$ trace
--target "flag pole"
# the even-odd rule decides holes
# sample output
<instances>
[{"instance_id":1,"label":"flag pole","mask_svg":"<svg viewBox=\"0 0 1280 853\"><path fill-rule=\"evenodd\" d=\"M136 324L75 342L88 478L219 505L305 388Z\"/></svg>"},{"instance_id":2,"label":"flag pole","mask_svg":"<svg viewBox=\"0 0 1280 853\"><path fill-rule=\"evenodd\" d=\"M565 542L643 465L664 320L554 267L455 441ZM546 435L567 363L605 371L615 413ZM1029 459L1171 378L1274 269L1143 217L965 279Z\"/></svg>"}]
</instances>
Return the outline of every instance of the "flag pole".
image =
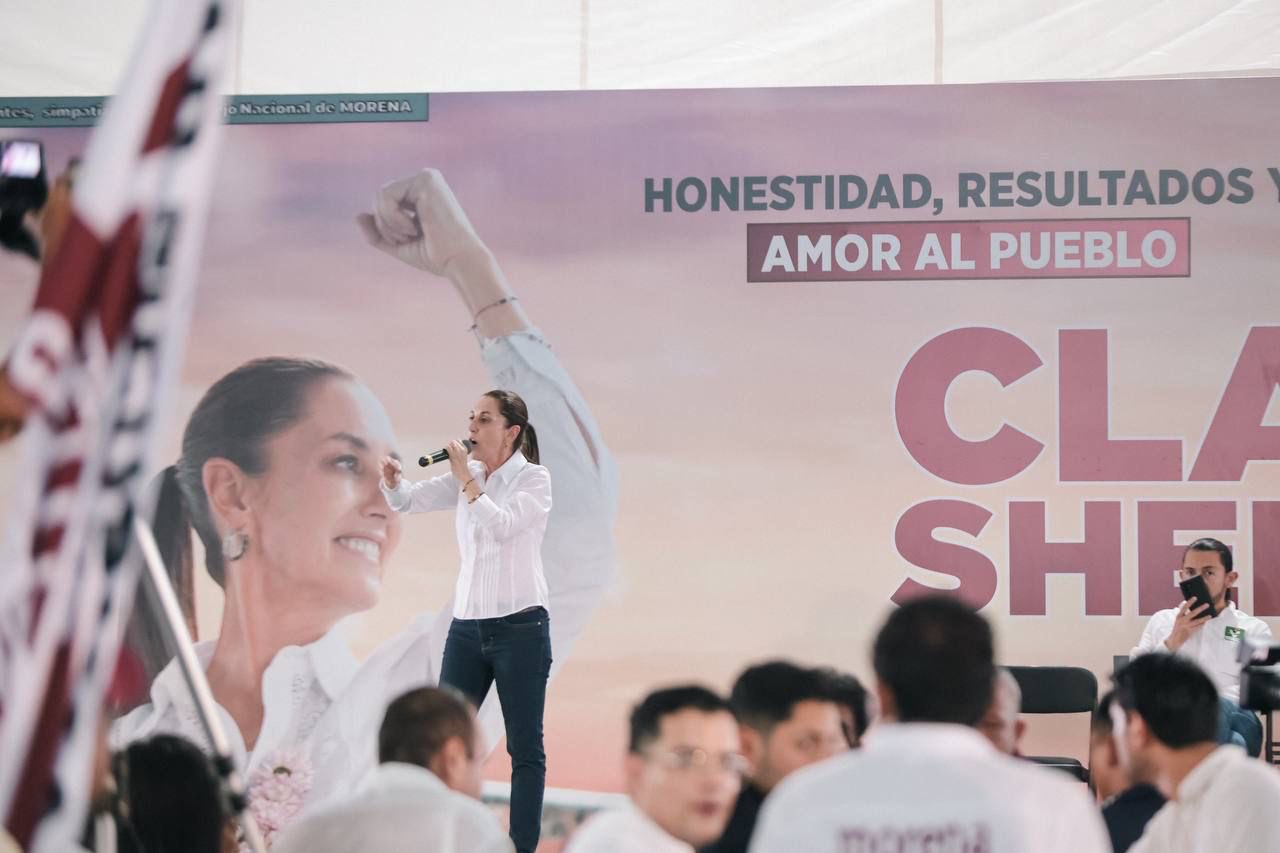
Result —
<instances>
[{"instance_id":1,"label":"flag pole","mask_svg":"<svg viewBox=\"0 0 1280 853\"><path fill-rule=\"evenodd\" d=\"M257 824L249 810L249 803L243 776L236 767L203 667L199 663L190 634L150 527L136 512L133 518L133 531L141 549L146 570L144 576L160 605L163 621L177 649L176 658L196 706L198 714L213 752L213 760L222 784L225 808L240 824L246 842L253 853L265 853L266 848Z\"/></svg>"}]
</instances>

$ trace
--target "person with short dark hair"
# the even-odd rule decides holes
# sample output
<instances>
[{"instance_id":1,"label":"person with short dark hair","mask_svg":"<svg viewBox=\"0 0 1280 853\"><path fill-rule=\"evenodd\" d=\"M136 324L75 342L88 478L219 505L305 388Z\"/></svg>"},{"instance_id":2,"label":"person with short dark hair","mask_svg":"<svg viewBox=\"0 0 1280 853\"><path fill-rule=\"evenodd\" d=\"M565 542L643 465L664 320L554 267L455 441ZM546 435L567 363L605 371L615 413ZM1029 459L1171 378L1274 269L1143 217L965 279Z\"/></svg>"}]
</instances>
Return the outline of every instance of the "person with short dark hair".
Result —
<instances>
[{"instance_id":1,"label":"person with short dark hair","mask_svg":"<svg viewBox=\"0 0 1280 853\"><path fill-rule=\"evenodd\" d=\"M1244 613L1230 599L1229 592L1239 578L1231 550L1216 538L1204 537L1194 541L1184 549L1179 575L1184 581L1196 576L1203 577L1212 602L1185 601L1177 607L1159 611L1151 617L1138 644L1131 652L1131 657L1152 652L1170 652L1190 658L1200 665L1216 685L1220 698L1220 710L1215 737L1219 743L1234 743L1245 748L1253 756L1259 756L1262 744L1262 726L1256 714L1240 707L1240 667L1238 653L1242 640L1265 644L1271 641L1270 627L1262 620ZM1210 603L1216 615L1209 618Z\"/></svg>"},{"instance_id":2,"label":"person with short dark hair","mask_svg":"<svg viewBox=\"0 0 1280 853\"><path fill-rule=\"evenodd\" d=\"M1111 717L1114 693L1108 691L1099 701L1092 718L1089 768L1092 783L1102 806L1102 815L1112 842L1114 853L1125 853L1141 836L1147 824L1166 802L1166 798L1150 781L1140 769L1136 775L1121 763L1119 750Z\"/></svg>"},{"instance_id":3,"label":"person with short dark hair","mask_svg":"<svg viewBox=\"0 0 1280 853\"><path fill-rule=\"evenodd\" d=\"M111 769L116 791L112 808L117 830L117 850L128 853L227 853L235 849L235 830L225 813L220 782L208 757L195 745L183 738L171 735L157 735L134 743L112 756Z\"/></svg>"},{"instance_id":4,"label":"person with short dark hair","mask_svg":"<svg viewBox=\"0 0 1280 853\"><path fill-rule=\"evenodd\" d=\"M718 840L702 849L703 853L746 853L763 800L783 778L802 767L818 762L847 749L839 707L834 698L832 681L827 674L786 661L777 660L749 667L737 679L732 688L729 701L738 718L742 749L750 768L725 831Z\"/></svg>"},{"instance_id":5,"label":"person with short dark hair","mask_svg":"<svg viewBox=\"0 0 1280 853\"><path fill-rule=\"evenodd\" d=\"M428 769L450 788L478 799L481 791L480 762L475 758L480 752L473 708L456 689L443 686L437 688L421 687L404 693L389 704L378 734L378 755L380 764L396 763L409 764Z\"/></svg>"},{"instance_id":6,"label":"person with short dark hair","mask_svg":"<svg viewBox=\"0 0 1280 853\"><path fill-rule=\"evenodd\" d=\"M1219 697L1213 681L1194 661L1179 655L1145 655L1135 659L1115 674L1114 702L1110 712L1121 762L1134 778L1148 778L1169 800L1149 823L1131 853L1214 853L1218 851L1280 851L1280 776L1275 769L1247 757L1237 746L1217 744Z\"/></svg>"},{"instance_id":7,"label":"person with short dark hair","mask_svg":"<svg viewBox=\"0 0 1280 853\"><path fill-rule=\"evenodd\" d=\"M843 730L847 746L851 748L858 748L872 721L872 701L866 689L854 675L828 667L823 667L818 670L828 680L828 690L840 710Z\"/></svg>"},{"instance_id":8,"label":"person with short dark hair","mask_svg":"<svg viewBox=\"0 0 1280 853\"><path fill-rule=\"evenodd\" d=\"M852 850L944 849L988 851L992 853L1109 853L1110 846L1098 812L1081 787L1064 774L1001 754L975 727L990 704L995 679L994 640L989 624L968 606L950 597L929 596L914 599L891 614L875 639L873 658L882 722L868 736L863 747L793 773L766 799L751 847L752 853L834 853Z\"/></svg>"},{"instance_id":9,"label":"person with short dark hair","mask_svg":"<svg viewBox=\"0 0 1280 853\"><path fill-rule=\"evenodd\" d=\"M709 843L722 834L747 764L739 749L738 723L727 700L698 684L656 690L644 698L631 712L628 752L625 762L625 779L630 802L626 807L594 815L571 837L567 853L692 853L696 847Z\"/></svg>"},{"instance_id":10,"label":"person with short dark hair","mask_svg":"<svg viewBox=\"0 0 1280 853\"><path fill-rule=\"evenodd\" d=\"M484 751L473 708L457 690L447 687L420 687L398 697L389 704L378 734L379 764L356 795L305 814L287 828L273 849L274 853L345 853L359 849L390 853L510 853L513 845L493 814L479 802Z\"/></svg>"}]
</instances>

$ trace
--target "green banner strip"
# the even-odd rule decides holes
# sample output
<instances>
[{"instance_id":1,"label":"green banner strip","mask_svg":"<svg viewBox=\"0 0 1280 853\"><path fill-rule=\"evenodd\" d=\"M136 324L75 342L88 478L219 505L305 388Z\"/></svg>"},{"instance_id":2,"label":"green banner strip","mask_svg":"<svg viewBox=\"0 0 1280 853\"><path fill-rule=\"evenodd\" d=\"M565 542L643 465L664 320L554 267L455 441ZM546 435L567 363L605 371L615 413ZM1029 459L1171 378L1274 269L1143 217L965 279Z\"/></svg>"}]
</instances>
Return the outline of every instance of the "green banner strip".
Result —
<instances>
[{"instance_id":1,"label":"green banner strip","mask_svg":"<svg viewBox=\"0 0 1280 853\"><path fill-rule=\"evenodd\" d=\"M428 94L376 93L367 94L282 95L278 96L235 96L227 99L224 111L227 124L367 123L372 122L426 122L429 116ZM107 99L100 97L71 97L67 98L0 98L0 128L88 127L94 125L102 113Z\"/></svg>"}]
</instances>

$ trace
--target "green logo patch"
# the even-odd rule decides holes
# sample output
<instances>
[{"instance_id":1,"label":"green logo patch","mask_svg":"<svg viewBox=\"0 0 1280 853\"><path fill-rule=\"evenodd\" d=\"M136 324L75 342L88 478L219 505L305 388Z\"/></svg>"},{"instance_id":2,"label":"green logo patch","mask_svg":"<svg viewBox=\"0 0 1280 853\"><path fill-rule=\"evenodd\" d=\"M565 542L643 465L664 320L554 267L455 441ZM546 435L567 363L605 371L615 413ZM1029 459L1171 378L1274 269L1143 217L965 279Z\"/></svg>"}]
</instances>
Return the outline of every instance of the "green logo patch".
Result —
<instances>
[{"instance_id":1,"label":"green logo patch","mask_svg":"<svg viewBox=\"0 0 1280 853\"><path fill-rule=\"evenodd\" d=\"M1224 630L1225 638L1229 640L1242 641L1245 637L1245 631L1237 627L1226 626Z\"/></svg>"}]
</instances>

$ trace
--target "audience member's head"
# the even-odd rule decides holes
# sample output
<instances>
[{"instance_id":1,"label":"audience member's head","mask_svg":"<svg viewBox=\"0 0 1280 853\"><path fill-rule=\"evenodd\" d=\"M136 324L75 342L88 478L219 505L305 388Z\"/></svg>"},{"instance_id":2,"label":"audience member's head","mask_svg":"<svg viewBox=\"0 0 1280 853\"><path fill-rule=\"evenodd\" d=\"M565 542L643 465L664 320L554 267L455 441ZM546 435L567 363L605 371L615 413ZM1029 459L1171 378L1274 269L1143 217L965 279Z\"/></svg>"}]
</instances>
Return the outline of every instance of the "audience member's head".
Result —
<instances>
[{"instance_id":1,"label":"audience member's head","mask_svg":"<svg viewBox=\"0 0 1280 853\"><path fill-rule=\"evenodd\" d=\"M697 848L713 841L721 836L741 785L741 775L747 765L739 750L738 723L727 701L704 687L690 685L657 690L646 697L632 710L626 773L628 792L635 806L668 834Z\"/></svg>"},{"instance_id":2,"label":"audience member's head","mask_svg":"<svg viewBox=\"0 0 1280 853\"><path fill-rule=\"evenodd\" d=\"M848 747L858 748L872 720L872 700L865 688L855 676L830 668L821 668L820 673L827 679L829 692L839 708L845 740Z\"/></svg>"},{"instance_id":3,"label":"audience member's head","mask_svg":"<svg viewBox=\"0 0 1280 853\"><path fill-rule=\"evenodd\" d=\"M1104 801L1121 793L1138 781L1130 776L1128 769L1121 763L1111 715L1114 702L1114 691L1109 691L1100 698L1092 718L1089 766L1091 779L1098 798Z\"/></svg>"},{"instance_id":4,"label":"audience member's head","mask_svg":"<svg viewBox=\"0 0 1280 853\"><path fill-rule=\"evenodd\" d=\"M416 765L431 771L449 788L478 799L481 794L482 750L474 711L466 699L452 687L417 687L401 695L389 704L379 731L379 759L380 763L397 762Z\"/></svg>"},{"instance_id":5,"label":"audience member's head","mask_svg":"<svg viewBox=\"0 0 1280 853\"><path fill-rule=\"evenodd\" d=\"M1021 754L1020 745L1027 725L1019 716L1021 708L1021 690L1016 679L1007 668L998 667L995 686L990 704L977 727L992 743L997 749L1006 754L1016 756Z\"/></svg>"},{"instance_id":6,"label":"audience member's head","mask_svg":"<svg viewBox=\"0 0 1280 853\"><path fill-rule=\"evenodd\" d=\"M1185 548L1179 573L1181 579L1186 580L1196 576L1203 577L1216 610L1225 609L1230 591L1238 579L1238 574L1234 569L1232 552L1223 542L1210 537L1204 537L1194 541Z\"/></svg>"},{"instance_id":7,"label":"audience member's head","mask_svg":"<svg viewBox=\"0 0 1280 853\"><path fill-rule=\"evenodd\" d=\"M235 849L235 829L225 814L219 781L208 757L197 746L182 738L170 735L156 735L146 740L135 742L113 756L112 767L116 788L117 849L125 853L221 853Z\"/></svg>"},{"instance_id":8,"label":"audience member's head","mask_svg":"<svg viewBox=\"0 0 1280 853\"><path fill-rule=\"evenodd\" d=\"M1194 662L1183 656L1167 654L1147 654L1134 659L1113 676L1115 684L1113 701L1120 709L1119 713L1112 711L1112 719L1117 729L1123 728L1116 739L1121 761L1133 779L1148 781L1155 779L1175 761L1179 753L1211 749L1215 745L1219 710L1218 692L1208 675Z\"/></svg>"},{"instance_id":9,"label":"audience member's head","mask_svg":"<svg viewBox=\"0 0 1280 853\"><path fill-rule=\"evenodd\" d=\"M976 726L990 704L995 676L993 637L989 624L969 606L947 596L928 596L912 600L893 612L881 629L874 643L873 660L882 714L886 719L900 722L940 722Z\"/></svg>"},{"instance_id":10,"label":"audience member's head","mask_svg":"<svg viewBox=\"0 0 1280 853\"><path fill-rule=\"evenodd\" d=\"M839 706L832 695L830 679L819 671L779 660L755 665L743 671L733 685L729 701L740 725L742 751L751 766L750 777L755 786L766 793L793 771L826 758L847 748Z\"/></svg>"}]
</instances>

